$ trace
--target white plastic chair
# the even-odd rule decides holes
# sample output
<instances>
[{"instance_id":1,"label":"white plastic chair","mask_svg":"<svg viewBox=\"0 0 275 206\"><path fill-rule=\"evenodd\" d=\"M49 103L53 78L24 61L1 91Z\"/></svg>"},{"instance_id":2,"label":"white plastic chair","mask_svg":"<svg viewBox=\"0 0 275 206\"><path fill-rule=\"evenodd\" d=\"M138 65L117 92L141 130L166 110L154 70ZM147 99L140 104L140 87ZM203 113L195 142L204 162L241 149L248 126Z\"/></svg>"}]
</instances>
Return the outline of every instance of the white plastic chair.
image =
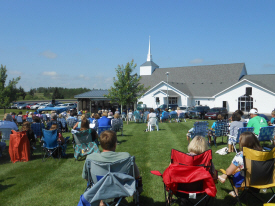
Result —
<instances>
[{"instance_id":1,"label":"white plastic chair","mask_svg":"<svg viewBox=\"0 0 275 206\"><path fill-rule=\"evenodd\" d=\"M158 121L156 117L153 117L149 119L148 126L148 131L153 131L156 126L157 130L158 131L159 131L158 122Z\"/></svg>"}]
</instances>

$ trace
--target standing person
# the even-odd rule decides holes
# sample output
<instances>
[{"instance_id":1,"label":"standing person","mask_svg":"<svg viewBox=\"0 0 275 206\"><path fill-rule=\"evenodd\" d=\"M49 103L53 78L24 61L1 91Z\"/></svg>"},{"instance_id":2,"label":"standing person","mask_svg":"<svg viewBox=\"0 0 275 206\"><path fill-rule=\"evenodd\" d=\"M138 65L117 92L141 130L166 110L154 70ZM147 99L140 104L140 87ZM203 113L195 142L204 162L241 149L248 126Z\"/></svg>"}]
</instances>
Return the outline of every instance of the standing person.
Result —
<instances>
[{"instance_id":1,"label":"standing person","mask_svg":"<svg viewBox=\"0 0 275 206\"><path fill-rule=\"evenodd\" d=\"M244 180L244 177L240 171L244 169L243 154L243 147L245 147L259 151L262 151L262 146L261 148L260 143L255 135L251 132L245 132L240 135L239 147L240 145L240 152L236 154L232 161L232 162L228 168L226 169L225 174L218 176L218 180L222 183L224 183L229 175L234 175L233 180L235 188L234 189L235 191L236 192L232 191L228 194L234 197L236 197L235 193L238 195L238 189L236 188L240 187Z\"/></svg>"},{"instance_id":2,"label":"standing person","mask_svg":"<svg viewBox=\"0 0 275 206\"><path fill-rule=\"evenodd\" d=\"M269 125L271 125L275 124L275 110L273 110L271 114L272 117L270 122L272 123Z\"/></svg>"},{"instance_id":3,"label":"standing person","mask_svg":"<svg viewBox=\"0 0 275 206\"><path fill-rule=\"evenodd\" d=\"M248 123L247 126L248 127L254 127L254 133L257 135L259 135L259 131L261 127L265 127L268 126L268 125L264 117L258 116L258 111L255 109L251 109L249 113L251 118Z\"/></svg>"},{"instance_id":4,"label":"standing person","mask_svg":"<svg viewBox=\"0 0 275 206\"><path fill-rule=\"evenodd\" d=\"M232 121L230 125L230 135L228 139L228 152L231 153L229 152L234 152L234 148L233 144L237 142L236 141L238 133L238 129L244 126L242 121L241 120L241 115L239 113L235 112L236 113L233 113L232 117Z\"/></svg>"}]
</instances>

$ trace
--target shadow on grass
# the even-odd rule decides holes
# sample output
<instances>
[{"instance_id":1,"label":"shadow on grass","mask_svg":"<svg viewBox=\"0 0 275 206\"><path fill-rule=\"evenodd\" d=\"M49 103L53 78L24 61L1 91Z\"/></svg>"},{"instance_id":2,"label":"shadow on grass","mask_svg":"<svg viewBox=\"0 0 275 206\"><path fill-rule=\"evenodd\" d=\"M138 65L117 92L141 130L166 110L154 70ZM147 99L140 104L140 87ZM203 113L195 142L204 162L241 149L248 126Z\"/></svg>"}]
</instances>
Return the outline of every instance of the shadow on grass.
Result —
<instances>
[{"instance_id":1,"label":"shadow on grass","mask_svg":"<svg viewBox=\"0 0 275 206\"><path fill-rule=\"evenodd\" d=\"M121 144L125 142L127 142L127 140L123 140L119 141L117 139L117 143Z\"/></svg>"}]
</instances>

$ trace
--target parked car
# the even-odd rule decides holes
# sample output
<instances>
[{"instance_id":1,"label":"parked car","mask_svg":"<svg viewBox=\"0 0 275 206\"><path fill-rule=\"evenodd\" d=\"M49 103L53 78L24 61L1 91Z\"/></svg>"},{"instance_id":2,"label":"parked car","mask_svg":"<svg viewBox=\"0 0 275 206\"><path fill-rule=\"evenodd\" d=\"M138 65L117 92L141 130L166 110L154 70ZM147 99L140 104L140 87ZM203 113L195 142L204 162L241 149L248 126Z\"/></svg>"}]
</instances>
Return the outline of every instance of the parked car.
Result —
<instances>
[{"instance_id":1,"label":"parked car","mask_svg":"<svg viewBox=\"0 0 275 206\"><path fill-rule=\"evenodd\" d=\"M177 104L168 104L168 109L173 109L174 108L176 110L178 106ZM167 104L163 104L158 107L158 108L162 110L165 110L163 109L167 108Z\"/></svg>"},{"instance_id":2,"label":"parked car","mask_svg":"<svg viewBox=\"0 0 275 206\"><path fill-rule=\"evenodd\" d=\"M17 109L17 103L13 103L10 108L13 109Z\"/></svg>"},{"instance_id":3,"label":"parked car","mask_svg":"<svg viewBox=\"0 0 275 206\"><path fill-rule=\"evenodd\" d=\"M228 112L226 108L220 107L213 107L215 108L211 108L205 115L205 119L214 119L216 120L218 115L221 114L226 120L228 117Z\"/></svg>"},{"instance_id":4,"label":"parked car","mask_svg":"<svg viewBox=\"0 0 275 206\"><path fill-rule=\"evenodd\" d=\"M27 105L26 108L27 109L31 109L31 106L38 104L36 103L31 103Z\"/></svg>"},{"instance_id":5,"label":"parked car","mask_svg":"<svg viewBox=\"0 0 275 206\"><path fill-rule=\"evenodd\" d=\"M19 109L26 109L27 104L19 104L20 105L16 107Z\"/></svg>"},{"instance_id":6,"label":"parked car","mask_svg":"<svg viewBox=\"0 0 275 206\"><path fill-rule=\"evenodd\" d=\"M46 104L44 103L38 103L30 107L30 109L35 110L39 108L40 106Z\"/></svg>"},{"instance_id":7,"label":"parked car","mask_svg":"<svg viewBox=\"0 0 275 206\"><path fill-rule=\"evenodd\" d=\"M28 105L22 102L17 102L17 108L18 110L20 106L26 105Z\"/></svg>"},{"instance_id":8,"label":"parked car","mask_svg":"<svg viewBox=\"0 0 275 206\"><path fill-rule=\"evenodd\" d=\"M181 106L179 107L182 112L185 113L185 118L189 117L188 116L188 112L190 109L190 107L186 106Z\"/></svg>"},{"instance_id":9,"label":"parked car","mask_svg":"<svg viewBox=\"0 0 275 206\"><path fill-rule=\"evenodd\" d=\"M57 107L68 107L66 108L71 109L76 108L76 104L74 103L63 103L65 104L61 104L61 105Z\"/></svg>"},{"instance_id":10,"label":"parked car","mask_svg":"<svg viewBox=\"0 0 275 206\"><path fill-rule=\"evenodd\" d=\"M207 110L210 110L209 106L197 106L195 107L193 108L195 109L191 109L188 113L188 115L190 119L195 118L205 119L204 118L205 114L209 111Z\"/></svg>"}]
</instances>

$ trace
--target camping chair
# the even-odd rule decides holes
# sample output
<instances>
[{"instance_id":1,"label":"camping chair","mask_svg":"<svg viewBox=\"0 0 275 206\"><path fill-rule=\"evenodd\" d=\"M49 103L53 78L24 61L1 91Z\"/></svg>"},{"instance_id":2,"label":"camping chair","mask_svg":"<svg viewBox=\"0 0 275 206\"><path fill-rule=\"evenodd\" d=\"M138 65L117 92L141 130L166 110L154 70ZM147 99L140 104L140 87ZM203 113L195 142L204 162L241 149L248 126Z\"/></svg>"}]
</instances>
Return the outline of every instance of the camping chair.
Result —
<instances>
[{"instance_id":1,"label":"camping chair","mask_svg":"<svg viewBox=\"0 0 275 206\"><path fill-rule=\"evenodd\" d=\"M2 135L2 140L1 141L3 142L7 140L11 140L10 139L11 130L13 129L9 128L0 128L0 131Z\"/></svg>"},{"instance_id":2,"label":"camping chair","mask_svg":"<svg viewBox=\"0 0 275 206\"><path fill-rule=\"evenodd\" d=\"M112 129L111 128L110 126L99 126L97 129L98 136L100 136L101 132L108 130Z\"/></svg>"},{"instance_id":3,"label":"camping chair","mask_svg":"<svg viewBox=\"0 0 275 206\"><path fill-rule=\"evenodd\" d=\"M178 122L180 122L183 118L186 123L185 114L186 113L180 113L178 117Z\"/></svg>"},{"instance_id":4,"label":"camping chair","mask_svg":"<svg viewBox=\"0 0 275 206\"><path fill-rule=\"evenodd\" d=\"M16 119L16 123L17 121L18 125L22 125L23 123L23 117L21 116L17 116Z\"/></svg>"},{"instance_id":5,"label":"camping chair","mask_svg":"<svg viewBox=\"0 0 275 206\"><path fill-rule=\"evenodd\" d=\"M123 122L119 119L114 119L112 120L111 121L111 126L112 124L111 130L116 132L116 133L120 131L121 131L121 136L123 136Z\"/></svg>"},{"instance_id":6,"label":"camping chair","mask_svg":"<svg viewBox=\"0 0 275 206\"><path fill-rule=\"evenodd\" d=\"M91 134L92 130L90 129L88 129L88 130L77 132L73 134L74 138L74 154L75 160L79 160L83 157L85 157L90 154L93 153L100 153L99 149L96 142L92 140L92 136Z\"/></svg>"},{"instance_id":7,"label":"camping chair","mask_svg":"<svg viewBox=\"0 0 275 206\"><path fill-rule=\"evenodd\" d=\"M134 114L129 114L127 115L128 121L132 121L133 115Z\"/></svg>"},{"instance_id":8,"label":"camping chair","mask_svg":"<svg viewBox=\"0 0 275 206\"><path fill-rule=\"evenodd\" d=\"M204 137L207 136L208 132L208 122L206 121L201 121L199 122L195 122L193 128L194 126L194 130L191 134L191 138L192 140L195 136L199 135Z\"/></svg>"},{"instance_id":9,"label":"camping chair","mask_svg":"<svg viewBox=\"0 0 275 206\"><path fill-rule=\"evenodd\" d=\"M171 123L174 119L176 121L178 119L178 115L176 114L173 114L169 115L169 119Z\"/></svg>"},{"instance_id":10,"label":"camping chair","mask_svg":"<svg viewBox=\"0 0 275 206\"><path fill-rule=\"evenodd\" d=\"M67 121L67 125L70 130L72 129L77 122L78 121L77 118L68 118Z\"/></svg>"},{"instance_id":11,"label":"camping chair","mask_svg":"<svg viewBox=\"0 0 275 206\"><path fill-rule=\"evenodd\" d=\"M211 132L212 136L216 137L212 139L214 139L214 143L215 147L217 147L216 142L216 138L218 137L222 137L222 144L223 142L223 137L228 135L229 132L228 129L229 128L227 120L219 120L215 122L217 123L216 124L213 132L213 130L208 130Z\"/></svg>"},{"instance_id":12,"label":"camping chair","mask_svg":"<svg viewBox=\"0 0 275 206\"><path fill-rule=\"evenodd\" d=\"M139 122L141 120L140 113L135 112L134 115L134 121L137 122L138 121Z\"/></svg>"},{"instance_id":13,"label":"camping chair","mask_svg":"<svg viewBox=\"0 0 275 206\"><path fill-rule=\"evenodd\" d=\"M206 205L210 199L209 197L215 197L217 190L212 176L210 172L211 167L212 163L212 151L208 150L201 154L193 156L186 154L176 150L172 149L171 154L171 163L169 167L165 170L163 174L158 171L151 171L152 174L163 177L166 206L167 205L172 205L177 202L184 198L193 205L197 205L205 200ZM196 196L202 196L200 200L196 203L194 203L190 200L192 197L196 200ZM177 200L173 200L172 197L174 194L177 198Z\"/></svg>"},{"instance_id":14,"label":"camping chair","mask_svg":"<svg viewBox=\"0 0 275 206\"><path fill-rule=\"evenodd\" d=\"M151 117L148 122L148 131L154 131L155 126L156 127L158 132L159 130L158 121L157 117Z\"/></svg>"},{"instance_id":15,"label":"camping chair","mask_svg":"<svg viewBox=\"0 0 275 206\"><path fill-rule=\"evenodd\" d=\"M61 158L61 147L59 143L58 142L58 130L48 130L42 129L43 136L41 140L42 146L41 145L42 151L42 161L44 161L49 158L52 157L54 160L55 158L56 157ZM43 154L43 150L44 152L44 157Z\"/></svg>"},{"instance_id":16,"label":"camping chair","mask_svg":"<svg viewBox=\"0 0 275 206\"><path fill-rule=\"evenodd\" d=\"M124 121L128 120L126 118L126 114L121 114L121 119Z\"/></svg>"},{"instance_id":17,"label":"camping chair","mask_svg":"<svg viewBox=\"0 0 275 206\"><path fill-rule=\"evenodd\" d=\"M30 122L31 124L33 122L33 118L31 117L26 117L26 121Z\"/></svg>"},{"instance_id":18,"label":"camping chair","mask_svg":"<svg viewBox=\"0 0 275 206\"><path fill-rule=\"evenodd\" d=\"M10 134L9 149L9 154L12 162L14 163L18 161L22 161L26 162L29 161L30 157L31 150L30 149L30 143L28 138L26 132L17 132L13 130L12 129L12 134Z\"/></svg>"},{"instance_id":19,"label":"camping chair","mask_svg":"<svg viewBox=\"0 0 275 206\"><path fill-rule=\"evenodd\" d=\"M161 117L162 122L167 121L169 118L169 112L164 112L162 116Z\"/></svg>"},{"instance_id":20,"label":"camping chair","mask_svg":"<svg viewBox=\"0 0 275 206\"><path fill-rule=\"evenodd\" d=\"M261 127L259 132L258 139L261 143L262 140L263 142L268 141L272 141L272 146L274 146L274 142L273 139L274 141L275 131L275 126L269 126L265 127ZM268 150L270 150L269 147ZM266 147L265 149L267 149Z\"/></svg>"},{"instance_id":21,"label":"camping chair","mask_svg":"<svg viewBox=\"0 0 275 206\"><path fill-rule=\"evenodd\" d=\"M146 111L143 113L143 123L146 123L147 121L147 117L149 113L150 112Z\"/></svg>"},{"instance_id":22,"label":"camping chair","mask_svg":"<svg viewBox=\"0 0 275 206\"><path fill-rule=\"evenodd\" d=\"M111 163L104 163L95 161L88 159L86 160L85 164L88 169L88 187L85 193L81 197L88 201L92 205L99 205L99 200L105 200L105 205L119 205L124 197L134 196L135 205L139 205L139 195L135 178L134 164L135 160L134 156ZM108 204L108 200L112 199L116 198L112 204Z\"/></svg>"},{"instance_id":23,"label":"camping chair","mask_svg":"<svg viewBox=\"0 0 275 206\"><path fill-rule=\"evenodd\" d=\"M243 168L244 180L239 191L244 190L238 196L235 192L239 205L242 206L241 201L244 197L248 198L247 194L249 193L259 200L263 203L270 203L274 199L275 195L274 190L271 188L275 187L275 169L274 165L275 161L275 147L270 151L258 151L248 148L244 147L243 150L244 170ZM272 197L267 201L262 198L258 192L261 189L271 189L272 193ZM232 180L232 176L228 176L229 179L234 192L234 185ZM224 173L226 171L220 170Z\"/></svg>"},{"instance_id":24,"label":"camping chair","mask_svg":"<svg viewBox=\"0 0 275 206\"><path fill-rule=\"evenodd\" d=\"M68 130L67 123L65 119L66 118L57 118L57 121L61 122L62 128L62 132L67 132Z\"/></svg>"},{"instance_id":25,"label":"camping chair","mask_svg":"<svg viewBox=\"0 0 275 206\"><path fill-rule=\"evenodd\" d=\"M232 143L233 141L233 145L236 153L237 153L237 150L235 145L238 143L239 143L239 139L241 134L244 132L253 132L254 130L254 128L252 127L242 127L244 128L239 128L238 131L237 137L235 142L233 139ZM235 138L233 137L229 135L229 138Z\"/></svg>"},{"instance_id":26,"label":"camping chair","mask_svg":"<svg viewBox=\"0 0 275 206\"><path fill-rule=\"evenodd\" d=\"M32 123L31 126L32 131L33 131L37 138L41 138L43 134L42 131L42 129L45 129L45 127L44 123Z\"/></svg>"}]
</instances>

